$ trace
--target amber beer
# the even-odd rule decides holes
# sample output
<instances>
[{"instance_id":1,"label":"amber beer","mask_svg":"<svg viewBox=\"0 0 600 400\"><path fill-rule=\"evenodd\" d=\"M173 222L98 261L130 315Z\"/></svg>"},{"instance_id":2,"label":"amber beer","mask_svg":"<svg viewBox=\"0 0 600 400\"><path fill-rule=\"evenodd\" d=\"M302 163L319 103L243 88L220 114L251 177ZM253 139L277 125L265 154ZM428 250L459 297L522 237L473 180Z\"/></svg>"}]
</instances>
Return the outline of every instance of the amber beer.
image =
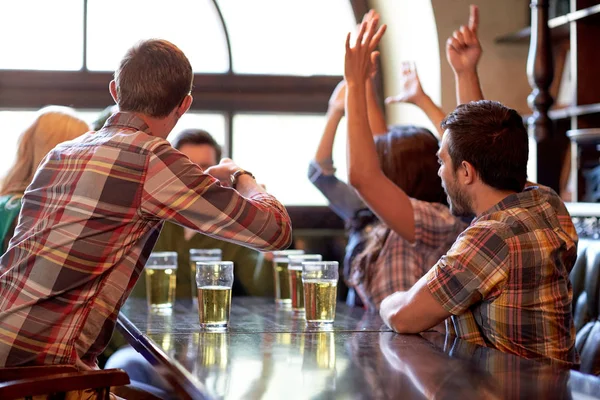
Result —
<instances>
[{"instance_id":1,"label":"amber beer","mask_svg":"<svg viewBox=\"0 0 600 400\"><path fill-rule=\"evenodd\" d=\"M303 268L302 279L304 287L305 313L306 322L309 327L322 328L330 327L335 318L335 314L337 293L337 285L339 277L338 262L318 261L320 262L303 262Z\"/></svg>"},{"instance_id":2,"label":"amber beer","mask_svg":"<svg viewBox=\"0 0 600 400\"><path fill-rule=\"evenodd\" d=\"M336 301L337 291L337 280L304 280L305 312L307 321L311 322L326 323L332 323L335 318Z\"/></svg>"},{"instance_id":3,"label":"amber beer","mask_svg":"<svg viewBox=\"0 0 600 400\"><path fill-rule=\"evenodd\" d=\"M231 291L233 283L233 263L228 261L214 261L210 262L198 262L196 276L199 316L199 320L201 328L207 330L222 330L228 327L231 305Z\"/></svg>"},{"instance_id":4,"label":"amber beer","mask_svg":"<svg viewBox=\"0 0 600 400\"><path fill-rule=\"evenodd\" d=\"M223 327L228 325L231 305L231 287L213 286L207 286L205 287L198 288L198 297L199 317L201 326L206 327Z\"/></svg>"},{"instance_id":5,"label":"amber beer","mask_svg":"<svg viewBox=\"0 0 600 400\"><path fill-rule=\"evenodd\" d=\"M281 251L277 251L273 252L273 268L274 278L275 302L279 305L286 306L286 307L291 305L291 297L289 280L288 275L288 266L289 260L287 256L304 254L304 250L285 250Z\"/></svg>"},{"instance_id":6,"label":"amber beer","mask_svg":"<svg viewBox=\"0 0 600 400\"><path fill-rule=\"evenodd\" d=\"M176 281L176 271L169 266L165 266L162 268L147 268L145 272L146 274L146 287L148 302L152 308L172 308L175 299Z\"/></svg>"},{"instance_id":7,"label":"amber beer","mask_svg":"<svg viewBox=\"0 0 600 400\"><path fill-rule=\"evenodd\" d=\"M315 254L305 254L303 255L292 255L288 256L289 263L288 264L288 277L290 290L292 311L296 314L304 313L304 289L302 279L302 262L321 261L322 259L321 255Z\"/></svg>"},{"instance_id":8,"label":"amber beer","mask_svg":"<svg viewBox=\"0 0 600 400\"><path fill-rule=\"evenodd\" d=\"M146 289L147 301L150 308L155 309L168 309L172 308L175 300L176 283L177 257L176 253L172 252L158 252L151 254L146 265L145 271L146 279Z\"/></svg>"}]
</instances>

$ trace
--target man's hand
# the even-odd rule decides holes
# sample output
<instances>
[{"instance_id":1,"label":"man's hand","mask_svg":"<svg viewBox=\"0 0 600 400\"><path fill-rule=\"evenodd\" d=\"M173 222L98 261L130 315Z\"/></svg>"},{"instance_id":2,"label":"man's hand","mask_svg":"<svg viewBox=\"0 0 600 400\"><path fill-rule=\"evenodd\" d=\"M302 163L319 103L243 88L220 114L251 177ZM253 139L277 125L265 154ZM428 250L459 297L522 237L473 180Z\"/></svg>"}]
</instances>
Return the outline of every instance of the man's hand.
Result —
<instances>
[{"instance_id":1,"label":"man's hand","mask_svg":"<svg viewBox=\"0 0 600 400\"><path fill-rule=\"evenodd\" d=\"M345 110L346 85L346 83L343 79L336 87L332 93L329 102L329 111L341 113L343 114Z\"/></svg>"},{"instance_id":2,"label":"man's hand","mask_svg":"<svg viewBox=\"0 0 600 400\"><path fill-rule=\"evenodd\" d=\"M476 70L477 65L482 53L482 49L477 35L479 22L479 11L477 6L471 4L470 9L470 14L468 26L462 25L459 30L454 31L453 35L446 41L446 50L447 60L456 74L460 74L464 72L471 72Z\"/></svg>"},{"instance_id":3,"label":"man's hand","mask_svg":"<svg viewBox=\"0 0 600 400\"><path fill-rule=\"evenodd\" d=\"M377 29L379 21L379 17L375 15L368 21L363 21L360 25L355 43L351 46L351 33L348 34L346 42L345 69L344 77L348 84L355 84L364 85L366 81L370 76L372 69L372 63L376 63L378 54L375 50L385 31L387 25L383 25Z\"/></svg>"},{"instance_id":4,"label":"man's hand","mask_svg":"<svg viewBox=\"0 0 600 400\"><path fill-rule=\"evenodd\" d=\"M414 62L402 62L401 85L401 89L399 94L386 98L385 102L386 104L399 103L410 103L418 105L420 102L426 95L422 88L418 74Z\"/></svg>"},{"instance_id":5,"label":"man's hand","mask_svg":"<svg viewBox=\"0 0 600 400\"><path fill-rule=\"evenodd\" d=\"M227 158L222 158L220 163L216 165L205 170L204 172L212 176L221 182L222 186L231 187L231 175L236 171L240 169L231 159Z\"/></svg>"}]
</instances>

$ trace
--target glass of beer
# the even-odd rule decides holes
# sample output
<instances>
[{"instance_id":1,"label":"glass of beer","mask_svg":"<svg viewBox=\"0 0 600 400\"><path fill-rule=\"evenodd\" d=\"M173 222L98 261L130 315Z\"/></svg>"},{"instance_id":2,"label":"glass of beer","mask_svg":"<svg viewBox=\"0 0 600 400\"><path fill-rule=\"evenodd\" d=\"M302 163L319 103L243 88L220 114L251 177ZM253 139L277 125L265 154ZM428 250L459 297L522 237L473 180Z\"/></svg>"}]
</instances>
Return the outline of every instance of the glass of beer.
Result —
<instances>
[{"instance_id":1,"label":"glass of beer","mask_svg":"<svg viewBox=\"0 0 600 400\"><path fill-rule=\"evenodd\" d=\"M190 249L189 252L190 267L191 275L190 274L191 282L191 287L192 291L191 295L192 299L196 300L197 296L196 273L196 263L199 262L222 261L222 249Z\"/></svg>"},{"instance_id":2,"label":"glass of beer","mask_svg":"<svg viewBox=\"0 0 600 400\"><path fill-rule=\"evenodd\" d=\"M277 251L273 252L273 267L274 275L275 297L275 301L277 305L287 307L291 306L291 298L288 274L288 256L293 255L299 255L304 254L304 250L284 250L282 251Z\"/></svg>"},{"instance_id":3,"label":"glass of beer","mask_svg":"<svg viewBox=\"0 0 600 400\"><path fill-rule=\"evenodd\" d=\"M150 308L160 310L172 309L175 299L177 260L177 252L153 252L149 257L145 267L147 301Z\"/></svg>"},{"instance_id":4,"label":"glass of beer","mask_svg":"<svg viewBox=\"0 0 600 400\"><path fill-rule=\"evenodd\" d=\"M304 313L304 291L302 279L302 262L322 261L322 256L317 254L305 254L303 255L292 255L288 256L289 261L288 266L288 274L291 298L292 311L296 314L300 314Z\"/></svg>"},{"instance_id":5,"label":"glass of beer","mask_svg":"<svg viewBox=\"0 0 600 400\"><path fill-rule=\"evenodd\" d=\"M233 262L227 261L214 261L210 262L196 262L196 278L200 326L203 330L224 330L228 327L231 304L231 291L233 283Z\"/></svg>"},{"instance_id":6,"label":"glass of beer","mask_svg":"<svg viewBox=\"0 0 600 400\"><path fill-rule=\"evenodd\" d=\"M321 261L319 262L302 262L303 267L302 278L304 290L305 317L307 322L307 326L311 328L330 328L335 318L338 277L339 278L338 262L334 261Z\"/></svg>"}]
</instances>

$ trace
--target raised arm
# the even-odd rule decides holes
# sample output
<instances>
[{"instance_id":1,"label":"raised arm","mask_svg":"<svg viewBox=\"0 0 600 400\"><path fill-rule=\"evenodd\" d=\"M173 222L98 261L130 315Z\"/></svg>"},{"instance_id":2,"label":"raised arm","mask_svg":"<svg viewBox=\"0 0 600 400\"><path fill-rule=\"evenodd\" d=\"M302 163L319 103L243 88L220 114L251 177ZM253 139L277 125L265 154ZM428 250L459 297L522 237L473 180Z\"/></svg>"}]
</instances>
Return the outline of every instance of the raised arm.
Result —
<instances>
[{"instance_id":1,"label":"raised arm","mask_svg":"<svg viewBox=\"0 0 600 400\"><path fill-rule=\"evenodd\" d=\"M218 165L209 169L204 173L200 167L189 160L186 156L174 149L166 141L156 147L150 157L146 178L141 195L141 212L149 218L157 218L170 221L213 237L240 244L258 250L266 251L287 248L291 242L291 222L285 209L274 197L270 195L248 175L240 175L237 183L236 190L226 187L232 174L239 169L231 160L225 159Z\"/></svg>"},{"instance_id":2,"label":"raised arm","mask_svg":"<svg viewBox=\"0 0 600 400\"><path fill-rule=\"evenodd\" d=\"M333 147L338 126L344 114L346 90L346 85L345 81L341 81L334 90L330 98L328 109L326 116L326 124L315 155L315 161L320 162L331 162L332 160Z\"/></svg>"},{"instance_id":3,"label":"raised arm","mask_svg":"<svg viewBox=\"0 0 600 400\"><path fill-rule=\"evenodd\" d=\"M369 72L369 77L366 81L367 109L369 124L371 131L374 136L382 135L387 133L388 129L385 117L384 111L380 105L377 96L377 92L375 83L375 79L377 72L377 66L379 53L376 52L373 60L372 60ZM375 10L371 10L364 15L362 22L368 24L375 18L379 19L379 15Z\"/></svg>"},{"instance_id":4,"label":"raised arm","mask_svg":"<svg viewBox=\"0 0 600 400\"><path fill-rule=\"evenodd\" d=\"M335 170L332 157L332 152L335 138L339 123L344 114L346 90L346 85L345 81L341 81L337 86L331 96L328 108L325 127L316 152L314 160L310 163L308 171L308 177L311 182L323 195L329 201L329 206L338 216L346 221L354 217L357 211L365 207L363 202L353 189L335 176Z\"/></svg>"},{"instance_id":5,"label":"raised arm","mask_svg":"<svg viewBox=\"0 0 600 400\"><path fill-rule=\"evenodd\" d=\"M438 132L438 139L442 139L443 131L440 126L441 122L445 118L445 114L441 108L437 106L427 94L423 90L414 62L403 62L401 74L401 89L399 94L386 98L386 104L403 103L408 103L413 104L423 110Z\"/></svg>"},{"instance_id":6,"label":"raised arm","mask_svg":"<svg viewBox=\"0 0 600 400\"><path fill-rule=\"evenodd\" d=\"M458 105L474 101L483 100L483 96L477 71L477 65L482 53L482 49L478 37L479 11L477 6L471 4L470 9L470 14L468 26L462 25L459 30L454 31L453 35L446 41L446 53L447 59L454 72L456 85L457 101Z\"/></svg>"},{"instance_id":7,"label":"raised arm","mask_svg":"<svg viewBox=\"0 0 600 400\"><path fill-rule=\"evenodd\" d=\"M368 120L365 80L368 79L371 63L376 56L375 49L386 28L385 24L377 30L378 18L374 18L371 22L362 22L355 44L351 46L349 33L346 44L345 69L345 77L347 84L346 115L348 119L348 144L347 148L348 168L348 178L351 185L356 189L372 211L386 224L393 230L409 241L414 241L415 233L415 225L412 205L409 198L403 191L384 175L380 167Z\"/></svg>"}]
</instances>

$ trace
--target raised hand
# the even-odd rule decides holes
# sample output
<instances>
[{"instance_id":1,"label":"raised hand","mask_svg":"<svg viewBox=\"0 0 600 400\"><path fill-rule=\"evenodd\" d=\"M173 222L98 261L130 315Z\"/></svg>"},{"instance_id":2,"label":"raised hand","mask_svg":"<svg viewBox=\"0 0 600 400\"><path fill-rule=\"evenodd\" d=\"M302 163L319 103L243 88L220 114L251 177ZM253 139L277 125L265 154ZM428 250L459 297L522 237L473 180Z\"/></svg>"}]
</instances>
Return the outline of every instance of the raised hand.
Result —
<instances>
[{"instance_id":1,"label":"raised hand","mask_svg":"<svg viewBox=\"0 0 600 400\"><path fill-rule=\"evenodd\" d=\"M330 111L332 111L344 113L345 107L345 101L346 83L343 79L336 87L333 92L329 100L329 104L328 106Z\"/></svg>"},{"instance_id":2,"label":"raised hand","mask_svg":"<svg viewBox=\"0 0 600 400\"><path fill-rule=\"evenodd\" d=\"M405 62L402 63L401 80L401 87L400 91L397 95L386 98L385 102L386 104L399 103L410 103L418 105L426 95L422 87L417 71L416 66L414 62Z\"/></svg>"},{"instance_id":3,"label":"raised hand","mask_svg":"<svg viewBox=\"0 0 600 400\"><path fill-rule=\"evenodd\" d=\"M482 49L477 35L479 22L479 11L477 6L471 4L470 9L470 14L468 26L462 25L459 30L454 31L453 35L446 41L446 53L447 59L456 75L466 71L470 72L475 70L482 53Z\"/></svg>"},{"instance_id":4,"label":"raised hand","mask_svg":"<svg viewBox=\"0 0 600 400\"><path fill-rule=\"evenodd\" d=\"M360 25L356 39L353 45L351 45L351 33L348 34L346 42L345 69L344 75L345 79L348 84L359 84L364 85L366 81L370 76L372 69L372 64L376 62L378 54L375 50L385 31L387 25L383 25L377 29L379 21L379 17L375 15L367 21L363 21Z\"/></svg>"}]
</instances>

